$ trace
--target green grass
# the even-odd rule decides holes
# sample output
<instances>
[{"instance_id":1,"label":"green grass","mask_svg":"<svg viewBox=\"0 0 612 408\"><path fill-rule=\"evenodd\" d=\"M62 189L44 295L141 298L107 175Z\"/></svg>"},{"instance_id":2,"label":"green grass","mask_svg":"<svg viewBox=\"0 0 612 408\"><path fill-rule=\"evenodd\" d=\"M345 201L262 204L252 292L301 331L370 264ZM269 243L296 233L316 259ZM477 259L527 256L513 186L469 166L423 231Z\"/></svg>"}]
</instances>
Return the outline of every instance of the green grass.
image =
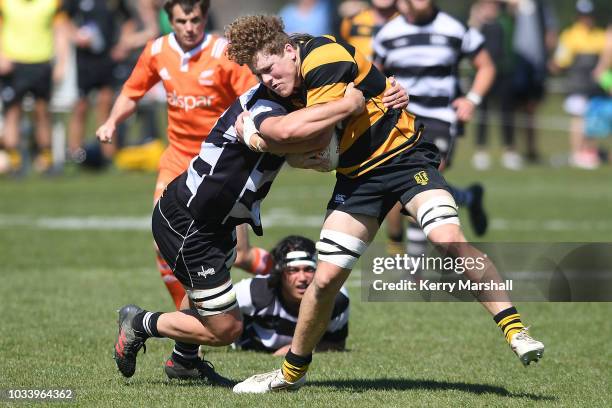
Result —
<instances>
[{"instance_id":1,"label":"green grass","mask_svg":"<svg viewBox=\"0 0 612 408\"><path fill-rule=\"evenodd\" d=\"M111 357L117 307L132 301L152 310L170 310L172 305L154 265L151 234L147 229L154 175L125 174L112 171L101 175L83 174L51 179L32 177L17 181L0 178L0 295L3 321L0 327L0 388L74 388L80 406L304 406L575 406L602 407L610 405L612 368L611 325L611 303L522 303L517 306L537 338L547 343L546 356L540 364L524 369L506 345L490 316L475 303L363 303L357 285L350 286L352 307L347 352L315 355L308 386L297 393L259 396L235 396L229 391L167 381L161 367L173 344L168 341L149 341L147 354L139 356L137 374L127 382L120 376ZM449 179L461 185L479 179L487 186L486 201L493 222L486 241L548 242L609 241L612 235L610 213L612 172L607 168L591 172L542 166L515 173L496 168L486 173L475 173L468 167L470 144L464 141ZM257 246L270 247L285 234L298 233L315 238L333 182L333 177L288 169L282 172L262 208L270 223L263 238L252 239ZM281 359L263 354L210 349L208 356L222 373L236 379L278 367ZM125 217L143 227L104 230L97 221ZM77 224L95 216L93 229L61 229L52 222L70 216ZM541 142L553 152L565 150L557 135L545 133ZM246 276L234 270L234 279Z\"/></svg>"}]
</instances>

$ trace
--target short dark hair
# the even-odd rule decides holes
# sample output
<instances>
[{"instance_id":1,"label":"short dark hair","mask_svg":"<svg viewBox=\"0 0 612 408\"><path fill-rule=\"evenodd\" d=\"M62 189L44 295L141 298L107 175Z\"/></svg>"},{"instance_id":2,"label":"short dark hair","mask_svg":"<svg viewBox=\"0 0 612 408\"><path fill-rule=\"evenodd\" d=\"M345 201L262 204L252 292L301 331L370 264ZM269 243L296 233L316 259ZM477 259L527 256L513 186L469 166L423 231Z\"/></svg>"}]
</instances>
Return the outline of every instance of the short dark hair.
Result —
<instances>
[{"instance_id":1,"label":"short dark hair","mask_svg":"<svg viewBox=\"0 0 612 408\"><path fill-rule=\"evenodd\" d=\"M172 20L172 9L178 4L187 15L192 12L194 8L199 7L203 16L208 12L210 5L210 0L167 0L164 5L164 9L168 15L171 22Z\"/></svg>"},{"instance_id":2,"label":"short dark hair","mask_svg":"<svg viewBox=\"0 0 612 408\"><path fill-rule=\"evenodd\" d=\"M276 288L280 288L281 275L286 266L286 257L289 252L296 251L305 251L312 259L316 259L316 250L315 243L311 240L305 237L296 235L292 235L284 238L271 250L271 256L273 260L273 267L270 273L269 284L270 287Z\"/></svg>"}]
</instances>

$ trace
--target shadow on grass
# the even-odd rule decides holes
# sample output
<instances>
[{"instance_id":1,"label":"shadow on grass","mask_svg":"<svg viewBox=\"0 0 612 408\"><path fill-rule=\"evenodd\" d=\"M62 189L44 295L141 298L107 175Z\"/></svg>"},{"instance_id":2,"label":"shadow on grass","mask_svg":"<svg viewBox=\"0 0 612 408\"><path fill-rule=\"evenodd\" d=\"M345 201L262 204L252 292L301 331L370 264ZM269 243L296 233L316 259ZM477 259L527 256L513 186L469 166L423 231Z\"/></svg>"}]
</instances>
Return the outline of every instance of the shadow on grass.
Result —
<instances>
[{"instance_id":1,"label":"shadow on grass","mask_svg":"<svg viewBox=\"0 0 612 408\"><path fill-rule=\"evenodd\" d=\"M427 390L436 391L455 390L477 394L493 394L504 397L517 398L527 398L536 401L553 401L557 398L549 396L526 393L512 393L502 387L486 384L474 384L459 382L452 382L417 379L395 379L380 378L376 379L331 380L327 381L308 381L306 385L334 388L338 390L356 392L362 392L380 390L395 390L402 391L423 389Z\"/></svg>"},{"instance_id":2,"label":"shadow on grass","mask_svg":"<svg viewBox=\"0 0 612 408\"><path fill-rule=\"evenodd\" d=\"M379 378L373 379L332 380L320 381L307 381L305 390L312 386L331 388L338 391L353 392L383 391L385 390L398 391L421 390L439 391L454 390L480 395L485 394L493 394L501 397L516 398L524 398L536 401L556 401L557 397L527 393L513 393L502 387L486 384L473 384L461 382L452 382L418 379L398 379ZM177 380L159 379L133 380L125 381L126 385L139 386L154 384L175 387L188 387L209 386L205 382L194 380ZM219 387L214 388L228 390L232 387ZM232 380L232 386L239 381Z\"/></svg>"}]
</instances>

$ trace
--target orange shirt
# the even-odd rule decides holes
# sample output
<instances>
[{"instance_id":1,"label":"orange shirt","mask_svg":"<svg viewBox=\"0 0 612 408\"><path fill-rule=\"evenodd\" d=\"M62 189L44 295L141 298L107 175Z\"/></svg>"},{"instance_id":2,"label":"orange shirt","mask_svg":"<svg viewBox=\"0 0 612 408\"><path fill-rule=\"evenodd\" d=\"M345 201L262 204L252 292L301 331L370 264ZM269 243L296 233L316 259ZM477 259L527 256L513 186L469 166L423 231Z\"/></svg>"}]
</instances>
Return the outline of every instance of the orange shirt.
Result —
<instances>
[{"instance_id":1,"label":"orange shirt","mask_svg":"<svg viewBox=\"0 0 612 408\"><path fill-rule=\"evenodd\" d=\"M188 52L182 50L172 33L148 43L141 55L131 75L122 88L122 94L132 99L138 100L161 79L167 95L168 121L168 137L170 148L191 158L199 153L201 144L223 112L243 93L258 82L246 66L240 66L229 60L225 54L227 42L224 38L209 34L205 36L201 45Z\"/></svg>"}]
</instances>

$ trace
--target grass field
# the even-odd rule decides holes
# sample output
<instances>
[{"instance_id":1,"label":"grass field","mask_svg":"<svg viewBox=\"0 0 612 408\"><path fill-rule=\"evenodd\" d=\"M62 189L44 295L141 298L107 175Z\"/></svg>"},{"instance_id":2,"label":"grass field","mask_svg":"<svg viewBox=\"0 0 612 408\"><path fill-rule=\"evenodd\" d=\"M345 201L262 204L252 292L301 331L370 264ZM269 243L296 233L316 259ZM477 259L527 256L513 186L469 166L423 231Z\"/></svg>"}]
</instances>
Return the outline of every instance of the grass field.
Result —
<instances>
[{"instance_id":1,"label":"grass field","mask_svg":"<svg viewBox=\"0 0 612 408\"><path fill-rule=\"evenodd\" d=\"M0 327L0 388L74 388L79 406L304 406L567 406L603 407L611 405L612 351L611 303L524 303L517 305L533 334L547 345L544 361L525 370L509 349L490 316L474 303L362 303L356 275L349 281L352 300L348 352L315 355L308 386L297 393L259 396L235 396L229 391L167 381L161 367L171 348L170 341L148 341L148 353L139 355L137 374L126 382L117 371L112 358L112 346L116 332L116 309L130 301L152 310L170 310L171 303L154 265L152 239L148 226L154 176L149 174L122 174L112 171L101 175L81 174L49 179L34 177L18 180L0 179L0 290L3 323ZM517 174L497 168L485 173L474 173L467 164L469 144L464 143L448 179L463 185L477 178L487 186L486 201L492 220L486 241L550 242L611 241L612 173L609 168L589 172L535 165ZM298 232L315 239L333 181L333 177L289 169L281 173L263 207L265 236L253 242L268 248L284 235ZM208 356L222 373L236 379L278 367L280 359L268 355L219 349L209 351ZM546 133L542 141L551 153L564 151L566 138ZM245 276L234 270L235 280Z\"/></svg>"}]
</instances>

